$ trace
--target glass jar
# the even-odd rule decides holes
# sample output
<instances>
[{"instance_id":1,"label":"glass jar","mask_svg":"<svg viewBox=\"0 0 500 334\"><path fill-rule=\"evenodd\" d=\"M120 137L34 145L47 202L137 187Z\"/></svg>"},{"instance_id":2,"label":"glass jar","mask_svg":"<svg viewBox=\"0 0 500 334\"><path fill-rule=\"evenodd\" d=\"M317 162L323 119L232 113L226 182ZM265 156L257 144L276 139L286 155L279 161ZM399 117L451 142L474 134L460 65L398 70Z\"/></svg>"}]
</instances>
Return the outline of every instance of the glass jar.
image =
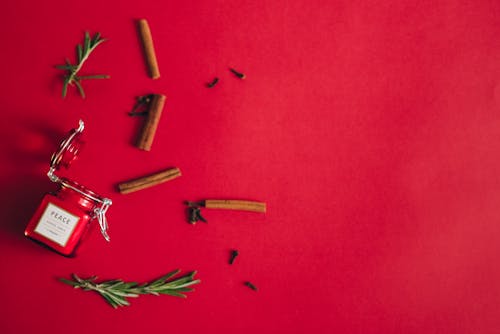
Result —
<instances>
[{"instance_id":1,"label":"glass jar","mask_svg":"<svg viewBox=\"0 0 500 334\"><path fill-rule=\"evenodd\" d=\"M90 223L96 219L99 223L102 235L109 242L109 237L107 233L108 226L105 214L112 203L110 199L102 197L94 192L79 184L66 178L60 178L54 173L62 167L68 168L77 157L83 145L81 137L85 124L80 120L79 127L71 131L66 139L62 142L58 151L52 155L48 178L59 185L59 189L54 193L49 193L44 196L41 203L25 229L25 235L35 241L40 243L65 256L72 257L89 228Z\"/></svg>"}]
</instances>

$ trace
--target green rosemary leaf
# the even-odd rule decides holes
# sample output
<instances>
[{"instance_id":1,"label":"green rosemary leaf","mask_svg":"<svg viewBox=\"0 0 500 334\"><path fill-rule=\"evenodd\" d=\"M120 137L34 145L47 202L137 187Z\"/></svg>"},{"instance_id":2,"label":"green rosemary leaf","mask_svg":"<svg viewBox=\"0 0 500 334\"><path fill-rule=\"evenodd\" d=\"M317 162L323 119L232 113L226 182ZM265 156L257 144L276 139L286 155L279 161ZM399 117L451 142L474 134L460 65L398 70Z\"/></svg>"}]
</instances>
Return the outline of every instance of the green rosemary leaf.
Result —
<instances>
[{"instance_id":1,"label":"green rosemary leaf","mask_svg":"<svg viewBox=\"0 0 500 334\"><path fill-rule=\"evenodd\" d=\"M192 281L193 278L197 272L195 271L192 272L185 276L169 282L169 284L182 284L189 281Z\"/></svg>"},{"instance_id":2,"label":"green rosemary leaf","mask_svg":"<svg viewBox=\"0 0 500 334\"><path fill-rule=\"evenodd\" d=\"M125 289L129 289L134 288L138 286L138 283L136 282L124 282L123 287Z\"/></svg>"},{"instance_id":3,"label":"green rosemary leaf","mask_svg":"<svg viewBox=\"0 0 500 334\"><path fill-rule=\"evenodd\" d=\"M112 290L106 290L104 293L111 298L116 302L119 304L124 305L129 305L129 303L123 295L119 294Z\"/></svg>"},{"instance_id":4,"label":"green rosemary leaf","mask_svg":"<svg viewBox=\"0 0 500 334\"><path fill-rule=\"evenodd\" d=\"M110 293L102 291L99 291L99 292L104 299L106 299L111 306L116 309L117 308L123 304L123 300L121 300L111 295ZM125 301L126 303L126 300Z\"/></svg>"},{"instance_id":5,"label":"green rosemary leaf","mask_svg":"<svg viewBox=\"0 0 500 334\"><path fill-rule=\"evenodd\" d=\"M86 76L78 76L74 78L77 80L94 79L107 79L111 77L108 75L88 75Z\"/></svg>"},{"instance_id":6,"label":"green rosemary leaf","mask_svg":"<svg viewBox=\"0 0 500 334\"><path fill-rule=\"evenodd\" d=\"M67 90L69 82L69 79L65 79L64 83L63 84L62 94L62 98L65 98L67 94Z\"/></svg>"},{"instance_id":7,"label":"green rosemary leaf","mask_svg":"<svg viewBox=\"0 0 500 334\"><path fill-rule=\"evenodd\" d=\"M187 297L183 294L175 291L176 290L165 289L164 290L156 291L160 294L169 295L182 298L186 298Z\"/></svg>"},{"instance_id":8,"label":"green rosemary leaf","mask_svg":"<svg viewBox=\"0 0 500 334\"><path fill-rule=\"evenodd\" d=\"M94 36L91 43L92 46L96 46L99 43L100 39L100 33L96 32Z\"/></svg>"},{"instance_id":9,"label":"green rosemary leaf","mask_svg":"<svg viewBox=\"0 0 500 334\"><path fill-rule=\"evenodd\" d=\"M79 275L76 274L72 274L72 276L77 282L82 283L84 282L84 280L77 276Z\"/></svg>"},{"instance_id":10,"label":"green rosemary leaf","mask_svg":"<svg viewBox=\"0 0 500 334\"><path fill-rule=\"evenodd\" d=\"M72 70L74 67L74 65L56 65L55 68L63 70Z\"/></svg>"},{"instance_id":11,"label":"green rosemary leaf","mask_svg":"<svg viewBox=\"0 0 500 334\"><path fill-rule=\"evenodd\" d=\"M151 287L163 284L165 281L171 278L176 275L181 271L177 269L170 272L149 284L149 287Z\"/></svg>"},{"instance_id":12,"label":"green rosemary leaf","mask_svg":"<svg viewBox=\"0 0 500 334\"><path fill-rule=\"evenodd\" d=\"M202 281L199 280L195 280L193 281L187 282L183 284L178 284L173 287L173 288L177 289L192 286L190 285L198 284Z\"/></svg>"},{"instance_id":13,"label":"green rosemary leaf","mask_svg":"<svg viewBox=\"0 0 500 334\"><path fill-rule=\"evenodd\" d=\"M188 276L181 278L174 281L168 282L170 283L165 284L165 286L172 287L184 287L184 284L188 283L193 282L192 277Z\"/></svg>"},{"instance_id":14,"label":"green rosemary leaf","mask_svg":"<svg viewBox=\"0 0 500 334\"><path fill-rule=\"evenodd\" d=\"M98 285L105 287L109 289L111 288L116 289L118 289L125 283L121 280L112 280L100 284Z\"/></svg>"},{"instance_id":15,"label":"green rosemary leaf","mask_svg":"<svg viewBox=\"0 0 500 334\"><path fill-rule=\"evenodd\" d=\"M91 50L94 50L97 46L106 41L108 40L106 39L101 39L95 43L91 48Z\"/></svg>"},{"instance_id":16,"label":"green rosemary leaf","mask_svg":"<svg viewBox=\"0 0 500 334\"><path fill-rule=\"evenodd\" d=\"M74 287L77 288L79 287L79 283L77 282L72 281L62 278L59 279L61 282Z\"/></svg>"},{"instance_id":17,"label":"green rosemary leaf","mask_svg":"<svg viewBox=\"0 0 500 334\"><path fill-rule=\"evenodd\" d=\"M131 293L118 290L114 289L110 289L109 292L116 296L125 297L137 297L140 296L136 293Z\"/></svg>"},{"instance_id":18,"label":"green rosemary leaf","mask_svg":"<svg viewBox=\"0 0 500 334\"><path fill-rule=\"evenodd\" d=\"M88 30L86 33L85 31L84 44L83 48L84 54L88 54L89 53L90 45L90 36Z\"/></svg>"},{"instance_id":19,"label":"green rosemary leaf","mask_svg":"<svg viewBox=\"0 0 500 334\"><path fill-rule=\"evenodd\" d=\"M77 57L79 64L82 60L83 54L83 52L81 44L78 44L77 47Z\"/></svg>"},{"instance_id":20,"label":"green rosemary leaf","mask_svg":"<svg viewBox=\"0 0 500 334\"><path fill-rule=\"evenodd\" d=\"M85 98L86 96L84 92L83 88L80 83L79 80L75 80L73 81L77 88L82 98Z\"/></svg>"},{"instance_id":21,"label":"green rosemary leaf","mask_svg":"<svg viewBox=\"0 0 500 334\"><path fill-rule=\"evenodd\" d=\"M110 304L112 307L116 309L117 307L116 302L115 304L114 300L109 297L108 297L106 293L99 292L100 296L104 298L108 304Z\"/></svg>"}]
</instances>

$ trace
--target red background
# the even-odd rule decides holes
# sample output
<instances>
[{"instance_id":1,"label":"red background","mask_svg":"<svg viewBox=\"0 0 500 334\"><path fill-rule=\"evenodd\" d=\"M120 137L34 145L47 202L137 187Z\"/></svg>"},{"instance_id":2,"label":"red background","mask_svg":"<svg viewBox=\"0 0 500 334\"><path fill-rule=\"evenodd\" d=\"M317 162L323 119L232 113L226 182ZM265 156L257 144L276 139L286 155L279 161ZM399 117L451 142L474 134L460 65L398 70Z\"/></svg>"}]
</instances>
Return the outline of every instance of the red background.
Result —
<instances>
[{"instance_id":1,"label":"red background","mask_svg":"<svg viewBox=\"0 0 500 334\"><path fill-rule=\"evenodd\" d=\"M2 51L0 55L1 121L1 198L0 217L1 301L0 332L5 333L215 333L499 333L500 294L498 256L500 249L500 160L496 157L500 146L500 1L361 1L228 1L32 1L6 0L0 12ZM57 188L45 177L50 156L65 133L81 118L86 121L86 148L70 170L61 173L114 200L109 213L111 244L107 244L95 229L74 260L61 257L24 238L23 230L45 192ZM146 296L133 300L129 308L113 310L96 294L74 290L56 280L71 274L148 281L176 268L197 271L202 282L186 299ZM81 72L111 74L111 79L84 83L88 98L83 101L72 87L66 100L60 99L61 81L54 66L71 57L85 30L101 33L110 40L98 47ZM127 116L136 96L153 92L164 93L168 98L151 153L141 151L132 146L140 121ZM260 199L268 204L268 214L219 211L205 211L209 224L187 225L182 201L208 198ZM171 166L179 166L184 176L166 184L129 195L119 195L115 189L117 183ZM150 22L162 76L156 81L148 79L133 20L145 17ZM246 72L248 78L242 82L228 72L229 65ZM230 248L240 249L240 256L232 267L227 264ZM216 75L221 80L213 90L203 86ZM261 289L256 293L242 284L250 280Z\"/></svg>"}]
</instances>

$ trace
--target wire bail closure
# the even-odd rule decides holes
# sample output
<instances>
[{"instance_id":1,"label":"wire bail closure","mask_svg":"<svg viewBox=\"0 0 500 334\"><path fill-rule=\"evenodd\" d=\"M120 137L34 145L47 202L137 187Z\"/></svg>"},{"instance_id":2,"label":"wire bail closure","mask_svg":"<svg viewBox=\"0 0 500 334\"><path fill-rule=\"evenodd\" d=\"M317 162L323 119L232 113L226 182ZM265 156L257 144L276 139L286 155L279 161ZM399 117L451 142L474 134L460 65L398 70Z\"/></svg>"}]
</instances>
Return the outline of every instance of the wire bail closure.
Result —
<instances>
[{"instance_id":1,"label":"wire bail closure","mask_svg":"<svg viewBox=\"0 0 500 334\"><path fill-rule=\"evenodd\" d=\"M109 228L106 216L106 213L112 203L112 201L111 200L107 198L103 198L103 200L101 206L94 209L94 218L97 218L100 227L101 233L104 238L107 242L110 242L110 238L107 232L108 228Z\"/></svg>"}]
</instances>

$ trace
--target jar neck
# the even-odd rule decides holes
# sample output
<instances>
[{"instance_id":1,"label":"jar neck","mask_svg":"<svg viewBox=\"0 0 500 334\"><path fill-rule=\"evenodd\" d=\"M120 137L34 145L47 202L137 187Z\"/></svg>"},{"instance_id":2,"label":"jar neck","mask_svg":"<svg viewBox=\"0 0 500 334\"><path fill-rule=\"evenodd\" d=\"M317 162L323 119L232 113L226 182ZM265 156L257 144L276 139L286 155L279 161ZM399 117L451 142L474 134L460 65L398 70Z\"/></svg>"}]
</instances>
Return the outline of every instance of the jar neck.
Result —
<instances>
[{"instance_id":1,"label":"jar neck","mask_svg":"<svg viewBox=\"0 0 500 334\"><path fill-rule=\"evenodd\" d=\"M70 201L86 211L92 211L97 204L96 202L83 195L72 189L61 185L57 195L61 199Z\"/></svg>"}]
</instances>

